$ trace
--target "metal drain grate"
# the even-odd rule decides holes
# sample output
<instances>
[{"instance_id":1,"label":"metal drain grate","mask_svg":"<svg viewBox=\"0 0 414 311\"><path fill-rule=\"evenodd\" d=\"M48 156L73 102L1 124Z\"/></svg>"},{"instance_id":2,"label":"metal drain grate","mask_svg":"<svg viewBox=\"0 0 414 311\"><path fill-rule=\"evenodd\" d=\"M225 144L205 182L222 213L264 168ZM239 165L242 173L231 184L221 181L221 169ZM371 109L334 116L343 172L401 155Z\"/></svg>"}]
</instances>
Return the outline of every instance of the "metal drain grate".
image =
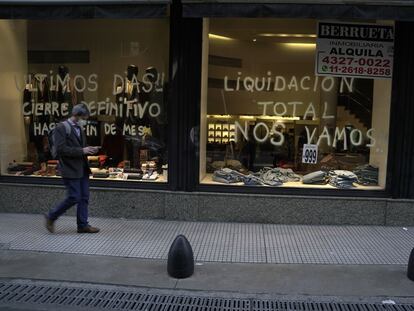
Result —
<instances>
[{"instance_id":1,"label":"metal drain grate","mask_svg":"<svg viewBox=\"0 0 414 311\"><path fill-rule=\"evenodd\" d=\"M328 302L284 301L207 297L203 297L155 294L143 292L129 288L121 289L104 289L92 288L66 286L37 284L12 281L0 282L0 305L34 305L54 307L69 307L78 310L84 308L100 310L141 311L265 311L382 311L414 311L414 305L408 304L385 305L360 303L354 304Z\"/></svg>"},{"instance_id":2,"label":"metal drain grate","mask_svg":"<svg viewBox=\"0 0 414 311\"><path fill-rule=\"evenodd\" d=\"M4 283L0 283L0 304L30 304L51 305L78 308L95 308L101 310L138 310L155 311L159 310L168 311L177 311L181 310L192 311L207 311L211 310L236 311L250 311L250 300L245 300L202 297L178 296L149 294L130 291L117 291L94 289L46 286Z\"/></svg>"},{"instance_id":3,"label":"metal drain grate","mask_svg":"<svg viewBox=\"0 0 414 311\"><path fill-rule=\"evenodd\" d=\"M404 304L380 304L358 303L346 303L324 302L315 302L293 301L275 301L257 300L252 301L253 310L262 311L332 311L414 311L414 305Z\"/></svg>"}]
</instances>

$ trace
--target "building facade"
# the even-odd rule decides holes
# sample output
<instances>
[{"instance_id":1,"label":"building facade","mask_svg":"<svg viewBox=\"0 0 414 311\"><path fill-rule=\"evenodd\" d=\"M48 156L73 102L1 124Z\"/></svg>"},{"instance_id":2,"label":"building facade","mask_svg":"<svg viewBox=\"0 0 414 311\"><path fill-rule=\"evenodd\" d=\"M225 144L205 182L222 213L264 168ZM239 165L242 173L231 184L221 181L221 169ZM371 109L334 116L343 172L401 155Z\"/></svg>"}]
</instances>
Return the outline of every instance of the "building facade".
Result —
<instances>
[{"instance_id":1,"label":"building facade","mask_svg":"<svg viewBox=\"0 0 414 311\"><path fill-rule=\"evenodd\" d=\"M48 135L55 125L68 117L73 106L80 103L88 105L91 116L85 128L89 145L101 146L99 155L88 157L92 170L91 214L95 216L183 220L310 224L414 225L414 76L414 1L319 1L210 2L206 1L0 1L0 109L1 113L0 150L0 211L42 213L54 204L62 194L58 159L51 157Z\"/></svg>"}]
</instances>

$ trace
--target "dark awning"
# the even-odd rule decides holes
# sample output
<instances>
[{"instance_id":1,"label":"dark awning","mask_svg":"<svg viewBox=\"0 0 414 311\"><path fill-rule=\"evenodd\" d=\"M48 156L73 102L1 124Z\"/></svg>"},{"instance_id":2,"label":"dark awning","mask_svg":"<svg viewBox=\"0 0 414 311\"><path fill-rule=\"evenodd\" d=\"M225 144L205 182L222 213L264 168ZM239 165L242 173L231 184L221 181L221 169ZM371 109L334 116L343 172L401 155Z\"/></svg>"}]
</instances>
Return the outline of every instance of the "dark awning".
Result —
<instances>
[{"instance_id":1,"label":"dark awning","mask_svg":"<svg viewBox=\"0 0 414 311\"><path fill-rule=\"evenodd\" d=\"M366 1L356 0L336 0L320 1L298 0L294 1L288 0L218 0L214 1L204 0L182 0L183 4L183 13L185 17L268 17L291 18L343 19L384 19L414 21L414 0L396 0L380 1L370 0Z\"/></svg>"},{"instance_id":2,"label":"dark awning","mask_svg":"<svg viewBox=\"0 0 414 311\"><path fill-rule=\"evenodd\" d=\"M148 18L165 17L167 14L167 8L172 0L59 0L0 0L0 19L74 19L113 18Z\"/></svg>"}]
</instances>

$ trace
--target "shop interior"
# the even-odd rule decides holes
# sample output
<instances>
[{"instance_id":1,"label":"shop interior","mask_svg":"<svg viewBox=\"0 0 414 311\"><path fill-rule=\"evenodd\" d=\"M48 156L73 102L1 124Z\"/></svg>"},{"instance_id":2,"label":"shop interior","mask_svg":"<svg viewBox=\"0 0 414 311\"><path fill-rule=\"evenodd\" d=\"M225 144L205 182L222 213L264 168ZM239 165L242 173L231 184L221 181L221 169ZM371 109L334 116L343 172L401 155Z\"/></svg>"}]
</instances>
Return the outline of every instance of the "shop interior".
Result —
<instances>
[{"instance_id":1,"label":"shop interior","mask_svg":"<svg viewBox=\"0 0 414 311\"><path fill-rule=\"evenodd\" d=\"M146 19L139 20L0 20L0 40L3 46L0 64L3 69L0 75L0 110L2 114L2 129L1 171L3 175L59 178L60 174L58 160L51 157L48 134L56 124L68 118L73 105L84 103L88 105L91 115L85 128L88 144L101 147L99 154L88 157L93 179L146 182L168 182L167 124L168 126L166 88L168 84L169 48L169 19Z\"/></svg>"},{"instance_id":2,"label":"shop interior","mask_svg":"<svg viewBox=\"0 0 414 311\"><path fill-rule=\"evenodd\" d=\"M200 169L200 182L204 184L227 185L241 185L336 189L380 190L385 188L388 145L389 116L391 97L391 79L325 77L315 75L315 61L317 29L317 21L308 19L217 19L204 20L203 69L201 106ZM318 144L317 162L313 164L302 163L304 144Z\"/></svg>"}]
</instances>

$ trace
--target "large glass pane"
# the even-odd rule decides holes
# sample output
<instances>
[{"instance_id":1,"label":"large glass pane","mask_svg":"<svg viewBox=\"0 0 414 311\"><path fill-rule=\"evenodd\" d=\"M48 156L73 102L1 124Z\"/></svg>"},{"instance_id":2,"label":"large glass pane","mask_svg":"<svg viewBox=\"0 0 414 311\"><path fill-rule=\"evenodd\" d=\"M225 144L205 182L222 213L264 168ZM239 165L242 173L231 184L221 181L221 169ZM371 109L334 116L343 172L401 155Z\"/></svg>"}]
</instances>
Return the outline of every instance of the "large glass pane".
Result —
<instances>
[{"instance_id":1,"label":"large glass pane","mask_svg":"<svg viewBox=\"0 0 414 311\"><path fill-rule=\"evenodd\" d=\"M307 19L211 19L204 22L203 68L201 108L201 119L200 182L205 184L301 187L335 189L385 189L389 120L391 94L391 78L374 78L372 72L363 76L316 75L316 45L318 21ZM347 53L345 48L336 47L338 55L335 61L342 62L341 53ZM363 61L374 62L376 55L366 55ZM382 70L392 72L392 61ZM377 24L392 25L392 22L382 21ZM345 60L351 61L349 55Z\"/></svg>"},{"instance_id":2,"label":"large glass pane","mask_svg":"<svg viewBox=\"0 0 414 311\"><path fill-rule=\"evenodd\" d=\"M166 86L168 82L169 48L169 20L164 19L127 20L62 20L28 21L0 20L1 55L0 64L0 109L2 116L1 170L3 174L39 177L56 177L60 175L58 160L53 158L49 149L48 135L57 123L70 118L73 105L84 103L89 107L90 117L85 128L88 144L92 146L101 146L100 152L95 156L88 157L94 178L108 180L127 180L157 182L166 182L168 169L167 134L168 124Z\"/></svg>"}]
</instances>

